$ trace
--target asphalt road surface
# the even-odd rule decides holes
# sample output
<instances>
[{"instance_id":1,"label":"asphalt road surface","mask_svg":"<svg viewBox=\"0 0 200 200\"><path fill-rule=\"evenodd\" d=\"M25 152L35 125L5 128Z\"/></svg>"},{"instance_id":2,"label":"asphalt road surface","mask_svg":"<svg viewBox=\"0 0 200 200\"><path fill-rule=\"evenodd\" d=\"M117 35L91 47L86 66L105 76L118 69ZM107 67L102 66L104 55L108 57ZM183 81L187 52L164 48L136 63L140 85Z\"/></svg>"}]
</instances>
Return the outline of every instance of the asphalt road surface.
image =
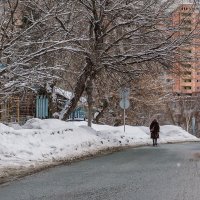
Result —
<instances>
[{"instance_id":1,"label":"asphalt road surface","mask_svg":"<svg viewBox=\"0 0 200 200\"><path fill-rule=\"evenodd\" d=\"M200 200L200 143L188 143L186 144L175 144L159 145L159 147L143 147L131 149L105 156L79 162L66 166L62 166L32 175L5 185L0 186L0 200Z\"/></svg>"}]
</instances>

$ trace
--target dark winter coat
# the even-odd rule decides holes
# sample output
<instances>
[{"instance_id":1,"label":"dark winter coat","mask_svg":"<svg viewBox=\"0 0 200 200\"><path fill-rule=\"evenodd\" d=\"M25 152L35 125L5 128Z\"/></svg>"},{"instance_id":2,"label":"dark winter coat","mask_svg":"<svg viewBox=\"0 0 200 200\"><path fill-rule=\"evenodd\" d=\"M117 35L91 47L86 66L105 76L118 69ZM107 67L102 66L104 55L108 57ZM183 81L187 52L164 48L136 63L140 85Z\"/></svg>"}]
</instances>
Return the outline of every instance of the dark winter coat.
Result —
<instances>
[{"instance_id":1,"label":"dark winter coat","mask_svg":"<svg viewBox=\"0 0 200 200\"><path fill-rule=\"evenodd\" d=\"M155 120L153 120L150 126L150 130L151 136L152 139L156 139L159 138L160 127L158 122Z\"/></svg>"}]
</instances>

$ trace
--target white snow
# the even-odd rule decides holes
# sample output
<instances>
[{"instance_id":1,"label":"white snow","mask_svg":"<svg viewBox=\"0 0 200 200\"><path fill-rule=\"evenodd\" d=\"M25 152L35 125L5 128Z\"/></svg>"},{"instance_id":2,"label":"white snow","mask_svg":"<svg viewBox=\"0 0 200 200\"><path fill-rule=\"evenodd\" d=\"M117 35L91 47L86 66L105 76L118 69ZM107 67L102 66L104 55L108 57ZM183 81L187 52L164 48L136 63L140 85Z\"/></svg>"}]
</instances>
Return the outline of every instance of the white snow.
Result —
<instances>
[{"instance_id":1,"label":"white snow","mask_svg":"<svg viewBox=\"0 0 200 200\"><path fill-rule=\"evenodd\" d=\"M73 98L74 96L74 94L72 92L64 90L60 88L56 87L54 87L54 91L55 93L60 95L66 98L66 99L70 99L69 100ZM85 103L87 101L85 97L81 97L80 100L81 103Z\"/></svg>"},{"instance_id":2,"label":"white snow","mask_svg":"<svg viewBox=\"0 0 200 200\"><path fill-rule=\"evenodd\" d=\"M56 87L54 87L54 91L55 93L60 95L66 98L66 99L70 99L73 98L73 93L68 91L63 90L63 89Z\"/></svg>"},{"instance_id":3,"label":"white snow","mask_svg":"<svg viewBox=\"0 0 200 200\"><path fill-rule=\"evenodd\" d=\"M56 119L45 119L43 120L35 118L29 120L24 126L14 125L10 127L0 123L0 171L8 167L21 167L36 166L42 163L46 163L50 164L59 160L68 160L90 154L109 148L123 146L132 146L152 144L149 133L149 127L130 126L126 125L126 131L124 132L124 126L114 127L106 125L99 125L93 124L92 128L88 127L86 122L66 122ZM199 139L185 131L181 128L176 126L168 125L166 126L161 126L159 143L194 141L199 141Z\"/></svg>"}]
</instances>

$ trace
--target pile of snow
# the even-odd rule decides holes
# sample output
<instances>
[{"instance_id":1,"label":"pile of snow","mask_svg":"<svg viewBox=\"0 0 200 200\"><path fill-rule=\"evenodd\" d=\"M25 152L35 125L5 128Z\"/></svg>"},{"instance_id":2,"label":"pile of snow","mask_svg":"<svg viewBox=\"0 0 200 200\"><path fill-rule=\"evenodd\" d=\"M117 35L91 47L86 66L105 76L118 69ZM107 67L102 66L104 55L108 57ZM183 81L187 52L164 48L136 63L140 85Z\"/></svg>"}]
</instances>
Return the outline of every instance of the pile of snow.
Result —
<instances>
[{"instance_id":1,"label":"pile of snow","mask_svg":"<svg viewBox=\"0 0 200 200\"><path fill-rule=\"evenodd\" d=\"M106 125L99 125L93 124L92 128L88 127L87 126L86 122L66 122L55 119L46 119L42 120L34 118L36 119L31 119L22 127L16 125L12 127L10 127L0 123L0 139L1 143L0 148L0 167L2 168L14 166L18 167L21 166L28 166L33 165L35 166L39 163L50 163L59 160L67 160L72 159L97 152L108 148L123 146L132 146L152 144L149 133L149 127L126 126L126 131L124 132L124 126L114 127ZM175 126L161 126L161 129L159 143L190 141L198 141L198 139L182 129L182 128Z\"/></svg>"},{"instance_id":2,"label":"pile of snow","mask_svg":"<svg viewBox=\"0 0 200 200\"><path fill-rule=\"evenodd\" d=\"M43 120L36 118L35 118L28 120L23 126L24 129L40 129L47 130L51 129L52 130L56 130L68 128L72 128L75 126L70 126L70 124L66 124L66 123L67 122L56 119L47 119Z\"/></svg>"},{"instance_id":3,"label":"pile of snow","mask_svg":"<svg viewBox=\"0 0 200 200\"><path fill-rule=\"evenodd\" d=\"M196 138L190 134L186 131L182 129L183 128L176 126L166 125L161 127L161 142L172 142L181 140L182 141L187 141L189 139Z\"/></svg>"},{"instance_id":4,"label":"pile of snow","mask_svg":"<svg viewBox=\"0 0 200 200\"><path fill-rule=\"evenodd\" d=\"M0 124L0 133L5 132L11 132L15 130L11 127L9 127L1 123Z\"/></svg>"}]
</instances>

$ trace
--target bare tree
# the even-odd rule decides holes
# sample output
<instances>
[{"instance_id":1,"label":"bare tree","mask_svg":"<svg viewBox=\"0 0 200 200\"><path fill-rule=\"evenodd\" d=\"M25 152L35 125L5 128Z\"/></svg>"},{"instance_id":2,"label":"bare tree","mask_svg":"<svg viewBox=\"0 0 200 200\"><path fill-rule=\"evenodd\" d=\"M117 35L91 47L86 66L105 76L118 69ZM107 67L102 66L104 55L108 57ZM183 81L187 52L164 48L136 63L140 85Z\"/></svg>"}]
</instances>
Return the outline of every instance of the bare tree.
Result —
<instances>
[{"instance_id":1,"label":"bare tree","mask_svg":"<svg viewBox=\"0 0 200 200\"><path fill-rule=\"evenodd\" d=\"M150 72L149 63L152 62L157 62L162 63L165 67L169 67L176 59L177 51L177 47L183 44L190 36L178 37L172 37L175 32L171 31L168 35L166 30L165 21L167 21L169 16L167 10L171 2L168 1L161 4L157 1L92 1L87 1L79 1L79 6L77 7L82 14L83 18L86 17L85 22L88 29L85 29L89 44L84 46L87 53L85 56L85 66L82 73L77 82L74 92L75 95L71 102L67 108L63 118L67 118L69 114L74 108L77 102L84 90L87 79L94 79L102 69L105 69L111 73L115 72L134 75L140 73Z\"/></svg>"},{"instance_id":2,"label":"bare tree","mask_svg":"<svg viewBox=\"0 0 200 200\"><path fill-rule=\"evenodd\" d=\"M170 110L172 120L176 123L175 124L180 126L189 132L191 125L192 117L196 117L199 113L199 106L200 108L199 100L199 96L175 96L174 99L169 107L169 112Z\"/></svg>"},{"instance_id":3,"label":"bare tree","mask_svg":"<svg viewBox=\"0 0 200 200\"><path fill-rule=\"evenodd\" d=\"M100 78L95 80L95 90L98 91L94 94L95 100L94 106L98 112L95 115L94 121L97 123L99 122L114 125L122 125L123 121L123 110L120 108L119 103L121 99L120 96L120 87L125 86L130 89L130 97L129 95L130 106L126 112L126 122L129 124L146 125L148 126L150 121L154 118L160 117L165 111L165 106L166 100L172 99L172 94L171 87L168 88L167 84L170 86L172 83L166 83L162 76L163 69L155 64L152 67L151 74L141 74L138 76L128 76L126 73L123 77L122 74L114 73L107 73L103 74L104 78Z\"/></svg>"},{"instance_id":4,"label":"bare tree","mask_svg":"<svg viewBox=\"0 0 200 200\"><path fill-rule=\"evenodd\" d=\"M78 101L86 88L93 88L94 82L104 69L107 74L119 73L130 76L152 72L151 66L155 63L160 63L163 67L168 68L175 62L178 57L178 52L177 48L193 37L192 33L176 37L177 29L171 28L166 24L169 20L169 8L173 5L174 1L168 0L161 2L157 0L61 0L45 0L41 1L31 0L20 0L20 6L22 13L22 23L19 29L16 29L11 39L2 49L2 56L10 59L6 70L10 72L9 79L9 84L4 89L4 91L13 91L23 88L34 88L35 84L43 87L47 84L54 85L62 78L62 72L69 70L77 82L72 86L74 95L69 104L60 112L60 119L67 119L70 114L75 108ZM92 91L87 91L90 107L92 107ZM69 62L71 59L75 59L70 67Z\"/></svg>"}]
</instances>

